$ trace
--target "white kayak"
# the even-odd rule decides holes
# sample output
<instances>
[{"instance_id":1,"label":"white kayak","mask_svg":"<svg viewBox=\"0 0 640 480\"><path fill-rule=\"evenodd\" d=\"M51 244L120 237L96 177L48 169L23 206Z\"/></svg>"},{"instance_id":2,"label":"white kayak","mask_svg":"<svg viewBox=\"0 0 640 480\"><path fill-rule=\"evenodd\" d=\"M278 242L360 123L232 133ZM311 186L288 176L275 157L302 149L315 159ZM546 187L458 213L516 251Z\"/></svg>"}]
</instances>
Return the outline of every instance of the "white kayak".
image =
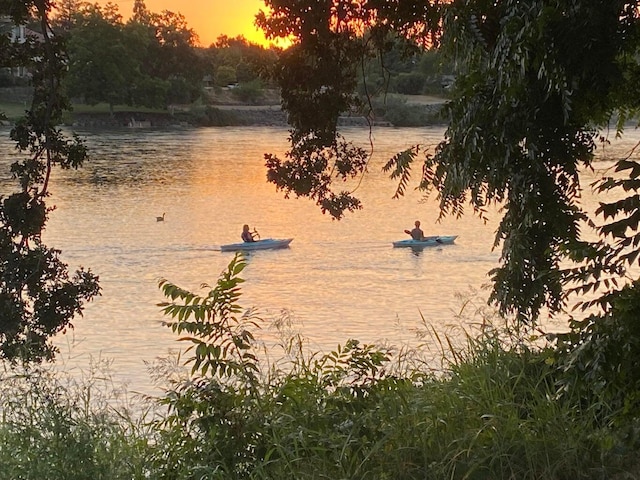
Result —
<instances>
[{"instance_id":1,"label":"white kayak","mask_svg":"<svg viewBox=\"0 0 640 480\"><path fill-rule=\"evenodd\" d=\"M393 247L409 247L418 248L453 244L458 236L456 235L451 235L449 236L432 236L426 237L422 240L409 239L398 241L393 242Z\"/></svg>"},{"instance_id":2,"label":"white kayak","mask_svg":"<svg viewBox=\"0 0 640 480\"><path fill-rule=\"evenodd\" d=\"M285 239L275 239L269 238L250 242L244 242L232 244L221 245L220 250L223 251L248 251L270 249L279 249L288 247L293 238Z\"/></svg>"}]
</instances>

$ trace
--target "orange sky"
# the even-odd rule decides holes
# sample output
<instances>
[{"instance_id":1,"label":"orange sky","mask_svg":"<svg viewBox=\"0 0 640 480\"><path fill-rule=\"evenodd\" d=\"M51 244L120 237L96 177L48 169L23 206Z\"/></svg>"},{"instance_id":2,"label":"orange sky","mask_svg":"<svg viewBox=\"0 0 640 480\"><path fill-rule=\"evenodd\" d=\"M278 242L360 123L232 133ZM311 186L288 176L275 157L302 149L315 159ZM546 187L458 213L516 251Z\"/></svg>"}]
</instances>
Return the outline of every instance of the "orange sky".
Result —
<instances>
[{"instance_id":1,"label":"orange sky","mask_svg":"<svg viewBox=\"0 0 640 480\"><path fill-rule=\"evenodd\" d=\"M182 14L185 18L189 27L193 29L198 35L202 46L208 46L216 40L219 35L226 35L232 38L242 34L248 41L265 45L266 41L262 32L257 30L254 24L255 15L265 7L263 0L145 0L145 5L149 11L156 13L166 10ZM133 0L110 0L119 6L119 11L125 20L132 14ZM96 3L103 5L109 0L100 0Z\"/></svg>"}]
</instances>

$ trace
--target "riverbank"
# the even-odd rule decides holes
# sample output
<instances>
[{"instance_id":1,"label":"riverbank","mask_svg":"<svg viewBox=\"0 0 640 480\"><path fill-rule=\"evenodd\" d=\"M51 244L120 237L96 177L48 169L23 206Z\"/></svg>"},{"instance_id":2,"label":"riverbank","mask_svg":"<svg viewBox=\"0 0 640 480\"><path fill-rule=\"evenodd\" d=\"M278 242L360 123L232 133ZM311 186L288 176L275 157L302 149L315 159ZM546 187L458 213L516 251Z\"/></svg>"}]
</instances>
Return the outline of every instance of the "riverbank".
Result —
<instances>
[{"instance_id":1,"label":"riverbank","mask_svg":"<svg viewBox=\"0 0 640 480\"><path fill-rule=\"evenodd\" d=\"M198 108L180 109L173 109L166 111L141 111L132 109L112 112L79 112L73 111L67 114L65 121L68 126L83 127L117 127L140 128L163 127L214 126L286 126L286 116L278 106L267 106L250 109L244 109L238 106L207 106Z\"/></svg>"},{"instance_id":2,"label":"riverbank","mask_svg":"<svg viewBox=\"0 0 640 480\"><path fill-rule=\"evenodd\" d=\"M67 124L79 127L125 127L136 128L188 126L206 127L215 126L287 126L287 114L277 105L255 106L227 105L210 105L205 107L169 112L142 112L133 110L110 113L90 113L82 112L69 114ZM344 126L364 126L415 127L442 124L440 117L441 104L428 105L407 103L390 107L379 113L373 112L369 117L362 115L343 115L338 120L338 124Z\"/></svg>"},{"instance_id":3,"label":"riverbank","mask_svg":"<svg viewBox=\"0 0 640 480\"><path fill-rule=\"evenodd\" d=\"M218 95L214 98L207 98L208 104L174 105L166 109L152 109L119 105L111 107L105 104L94 105L74 104L73 109L65 114L64 123L69 126L96 128L126 127L133 128L202 126L287 126L287 114L281 108L278 97L273 95L266 96L261 104L246 104L233 99L231 95L223 96ZM416 96L391 95L381 98L372 100L372 111L365 115L357 114L341 116L339 120L339 125L358 126L367 126L371 124L379 126L425 126L443 123L439 115L445 99L431 96ZM29 101L29 90L25 87L0 90L0 112L4 112L7 118L1 122L6 125L10 125L23 115Z\"/></svg>"}]
</instances>

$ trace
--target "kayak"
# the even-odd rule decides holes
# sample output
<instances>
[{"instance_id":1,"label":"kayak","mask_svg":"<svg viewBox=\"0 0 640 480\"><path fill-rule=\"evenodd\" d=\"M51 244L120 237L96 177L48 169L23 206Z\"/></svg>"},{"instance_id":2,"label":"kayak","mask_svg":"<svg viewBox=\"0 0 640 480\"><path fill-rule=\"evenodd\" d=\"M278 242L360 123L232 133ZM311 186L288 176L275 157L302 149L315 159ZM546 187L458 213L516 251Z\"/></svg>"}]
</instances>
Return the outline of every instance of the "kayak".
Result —
<instances>
[{"instance_id":1,"label":"kayak","mask_svg":"<svg viewBox=\"0 0 640 480\"><path fill-rule=\"evenodd\" d=\"M450 236L432 236L426 237L422 240L409 239L398 241L393 242L393 247L409 247L418 248L435 246L442 245L449 245L454 243L458 235L452 235Z\"/></svg>"},{"instance_id":2,"label":"kayak","mask_svg":"<svg viewBox=\"0 0 640 480\"><path fill-rule=\"evenodd\" d=\"M432 236L426 237L422 240L418 240L410 239L392 242L394 247L409 247L418 248L453 244L458 236L456 235L449 236Z\"/></svg>"},{"instance_id":3,"label":"kayak","mask_svg":"<svg viewBox=\"0 0 640 480\"><path fill-rule=\"evenodd\" d=\"M223 251L248 251L270 249L287 248L293 239L294 238L284 239L275 239L269 238L267 239L258 240L254 242L244 242L232 244L221 245L220 250Z\"/></svg>"}]
</instances>

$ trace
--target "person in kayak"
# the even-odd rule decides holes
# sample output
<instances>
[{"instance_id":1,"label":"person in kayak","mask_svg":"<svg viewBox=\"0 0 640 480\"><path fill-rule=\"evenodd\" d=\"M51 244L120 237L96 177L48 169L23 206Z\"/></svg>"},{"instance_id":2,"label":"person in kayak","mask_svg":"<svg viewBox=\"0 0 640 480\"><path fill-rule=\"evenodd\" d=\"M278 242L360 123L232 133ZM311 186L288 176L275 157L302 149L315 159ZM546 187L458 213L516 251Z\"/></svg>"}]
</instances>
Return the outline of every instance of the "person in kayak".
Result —
<instances>
[{"instance_id":1,"label":"person in kayak","mask_svg":"<svg viewBox=\"0 0 640 480\"><path fill-rule=\"evenodd\" d=\"M242 231L241 237L244 242L255 242L254 234L253 233L249 231L249 225L245 224Z\"/></svg>"},{"instance_id":2,"label":"person in kayak","mask_svg":"<svg viewBox=\"0 0 640 480\"><path fill-rule=\"evenodd\" d=\"M405 234L411 235L412 239L419 241L421 241L425 239L423 230L420 229L420 221L416 220L415 223L415 227L411 230L404 230Z\"/></svg>"}]
</instances>

